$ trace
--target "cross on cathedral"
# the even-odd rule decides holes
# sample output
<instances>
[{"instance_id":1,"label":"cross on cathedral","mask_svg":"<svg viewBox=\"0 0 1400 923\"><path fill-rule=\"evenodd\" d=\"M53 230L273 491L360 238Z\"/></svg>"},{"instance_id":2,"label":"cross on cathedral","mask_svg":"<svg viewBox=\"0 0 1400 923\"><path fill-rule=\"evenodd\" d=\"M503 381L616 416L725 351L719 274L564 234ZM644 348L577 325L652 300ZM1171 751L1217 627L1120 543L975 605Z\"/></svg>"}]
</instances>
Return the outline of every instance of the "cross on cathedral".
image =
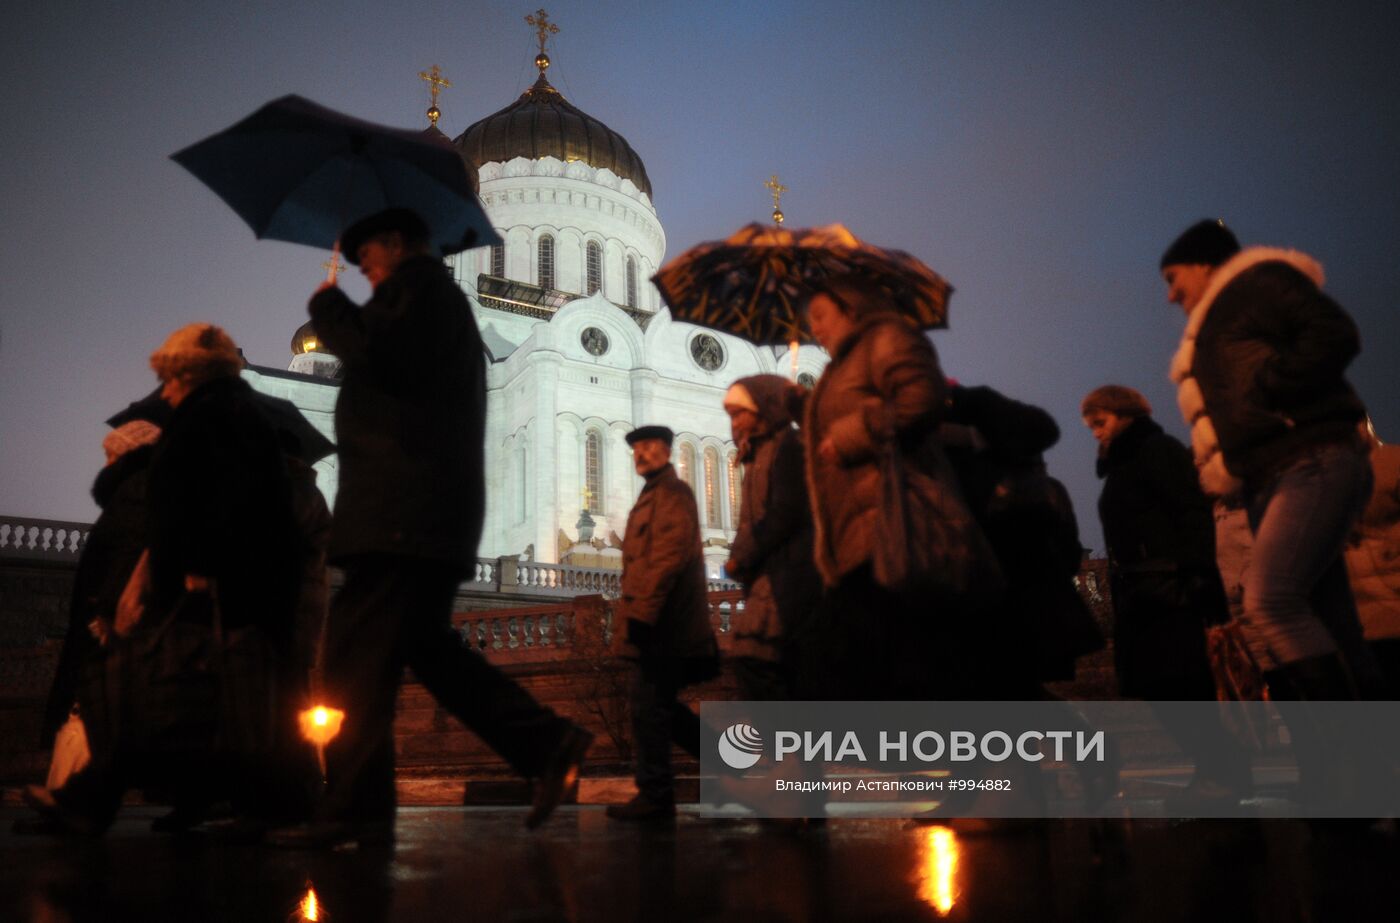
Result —
<instances>
[{"instance_id":1,"label":"cross on cathedral","mask_svg":"<svg viewBox=\"0 0 1400 923\"><path fill-rule=\"evenodd\" d=\"M781 195L787 191L789 187L780 183L777 175L773 174L768 181L764 183L765 188L769 189L772 195L774 206L772 216L775 224L782 225L785 217L780 208Z\"/></svg>"},{"instance_id":2,"label":"cross on cathedral","mask_svg":"<svg viewBox=\"0 0 1400 923\"><path fill-rule=\"evenodd\" d=\"M419 73L419 77L430 84L430 107L426 113L432 126L436 127L440 114L437 104L437 99L441 89L451 87L450 81L441 76L441 67L435 63L430 69Z\"/></svg>"},{"instance_id":3,"label":"cross on cathedral","mask_svg":"<svg viewBox=\"0 0 1400 923\"><path fill-rule=\"evenodd\" d=\"M557 24L550 22L548 12L541 7L535 14L528 14L524 17L526 22L535 29L539 45L539 51L535 63L541 74L550 66L550 60L545 52L546 43L550 35L558 34L560 30Z\"/></svg>"},{"instance_id":4,"label":"cross on cathedral","mask_svg":"<svg viewBox=\"0 0 1400 923\"><path fill-rule=\"evenodd\" d=\"M327 271L326 281L334 283L338 274L344 271L346 267L339 257L338 242L336 248L328 259L320 265Z\"/></svg>"}]
</instances>

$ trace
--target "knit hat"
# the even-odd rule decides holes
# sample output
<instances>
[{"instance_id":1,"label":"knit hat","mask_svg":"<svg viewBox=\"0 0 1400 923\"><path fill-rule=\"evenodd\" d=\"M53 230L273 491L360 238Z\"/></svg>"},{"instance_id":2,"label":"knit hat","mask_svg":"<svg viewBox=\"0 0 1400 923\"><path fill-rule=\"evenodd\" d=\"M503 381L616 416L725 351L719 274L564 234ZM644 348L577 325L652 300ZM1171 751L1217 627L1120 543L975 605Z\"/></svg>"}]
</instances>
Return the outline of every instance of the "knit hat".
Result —
<instances>
[{"instance_id":1,"label":"knit hat","mask_svg":"<svg viewBox=\"0 0 1400 923\"><path fill-rule=\"evenodd\" d=\"M1141 393L1129 387L1116 385L1106 385L1098 388L1088 394L1081 403L1081 415L1086 416L1094 411L1109 413L1122 417L1131 418L1150 416L1152 412L1150 404Z\"/></svg>"},{"instance_id":2,"label":"knit hat","mask_svg":"<svg viewBox=\"0 0 1400 923\"><path fill-rule=\"evenodd\" d=\"M153 445L161 436L161 428L150 422L143 420L133 420L110 431L103 441L103 449L115 459L135 449L148 445Z\"/></svg>"},{"instance_id":3,"label":"knit hat","mask_svg":"<svg viewBox=\"0 0 1400 923\"><path fill-rule=\"evenodd\" d=\"M1176 239L1163 255L1159 268L1182 264L1201 264L1218 267L1241 250L1240 245L1234 234L1227 228L1221 219L1204 219L1191 226Z\"/></svg>"},{"instance_id":4,"label":"knit hat","mask_svg":"<svg viewBox=\"0 0 1400 923\"><path fill-rule=\"evenodd\" d=\"M162 381L184 376L205 380L224 377L236 377L244 366L243 359L235 343L223 329L208 323L194 323L176 330L150 357L151 366Z\"/></svg>"}]
</instances>

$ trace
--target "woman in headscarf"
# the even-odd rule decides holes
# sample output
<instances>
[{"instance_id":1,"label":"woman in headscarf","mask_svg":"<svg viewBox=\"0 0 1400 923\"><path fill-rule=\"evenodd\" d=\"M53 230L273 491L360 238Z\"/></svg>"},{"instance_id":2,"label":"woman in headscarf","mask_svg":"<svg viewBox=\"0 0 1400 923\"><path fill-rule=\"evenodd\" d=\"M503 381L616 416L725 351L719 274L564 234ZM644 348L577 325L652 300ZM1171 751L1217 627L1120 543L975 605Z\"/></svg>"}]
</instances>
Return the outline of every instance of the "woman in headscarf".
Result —
<instances>
[{"instance_id":1,"label":"woman in headscarf","mask_svg":"<svg viewBox=\"0 0 1400 923\"><path fill-rule=\"evenodd\" d=\"M812 558L812 521L804 479L804 460L801 438L794 426L805 393L798 386L777 375L767 374L738 379L723 397L744 472L739 524L725 571L745 586L745 605L730 624L734 640L729 653L745 699L753 700L787 699L794 689L810 685L802 676L800 658L793 657L794 645L801 643L807 622L820 597L820 584Z\"/></svg>"},{"instance_id":2,"label":"woman in headscarf","mask_svg":"<svg viewBox=\"0 0 1400 923\"><path fill-rule=\"evenodd\" d=\"M808 400L803 425L808 485L815 529L814 558L825 587L821 633L832 640L828 654L832 696L859 698L975 698L976 657L966 656L986 642L978 611L998 596L1000 576L986 542L967 509L935 433L947 403L947 385L932 344L911 322L888 308L879 291L853 280L833 280L807 302L807 320L812 334L832 358Z\"/></svg>"}]
</instances>

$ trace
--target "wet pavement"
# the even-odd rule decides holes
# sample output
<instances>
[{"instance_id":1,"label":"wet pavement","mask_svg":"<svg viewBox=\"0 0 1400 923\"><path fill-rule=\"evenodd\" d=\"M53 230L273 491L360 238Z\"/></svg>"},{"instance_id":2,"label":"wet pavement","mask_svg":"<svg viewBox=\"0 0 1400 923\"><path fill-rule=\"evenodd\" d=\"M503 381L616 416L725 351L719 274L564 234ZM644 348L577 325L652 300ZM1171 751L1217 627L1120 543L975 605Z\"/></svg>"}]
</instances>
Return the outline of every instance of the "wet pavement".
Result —
<instances>
[{"instance_id":1,"label":"wet pavement","mask_svg":"<svg viewBox=\"0 0 1400 923\"><path fill-rule=\"evenodd\" d=\"M6 807L0 811L0 921L340 921L837 920L1231 920L1317 921L1400 918L1400 844L1392 837L1290 821L1035 821L983 833L890 820L833 820L822 826L796 829L748 820L707 819L683 813L674 826L638 828L607 820L600 807L564 808L538 833L523 830L524 808L405 808L400 811L396 846L331 853L302 853L218 843L195 835L173 838L148 832L157 809L129 807L103 841L21 837L8 831L23 809Z\"/></svg>"}]
</instances>

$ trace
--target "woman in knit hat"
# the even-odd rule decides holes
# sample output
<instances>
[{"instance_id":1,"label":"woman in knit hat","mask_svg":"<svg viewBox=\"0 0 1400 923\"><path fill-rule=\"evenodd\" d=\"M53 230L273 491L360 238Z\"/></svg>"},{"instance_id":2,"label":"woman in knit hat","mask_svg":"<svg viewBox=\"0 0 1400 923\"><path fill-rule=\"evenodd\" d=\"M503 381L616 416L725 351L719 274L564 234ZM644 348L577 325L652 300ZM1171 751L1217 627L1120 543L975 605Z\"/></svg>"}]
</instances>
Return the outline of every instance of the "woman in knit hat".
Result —
<instances>
[{"instance_id":1,"label":"woman in knit hat","mask_svg":"<svg viewBox=\"0 0 1400 923\"><path fill-rule=\"evenodd\" d=\"M1097 474L1104 482L1098 506L1111 568L1115 664L1120 695L1154 701L1214 701L1215 687L1205 645L1207 625L1223 622L1227 616L1225 594L1216 566L1212 507L1199 486L1190 451L1152 420L1150 404L1140 392L1122 385L1107 385L1090 392L1081 403L1082 419L1099 443ZM1158 714L1183 749L1196 761L1196 773L1182 800L1233 802L1250 791L1249 764L1219 726L1186 725L1165 709Z\"/></svg>"}]
</instances>

